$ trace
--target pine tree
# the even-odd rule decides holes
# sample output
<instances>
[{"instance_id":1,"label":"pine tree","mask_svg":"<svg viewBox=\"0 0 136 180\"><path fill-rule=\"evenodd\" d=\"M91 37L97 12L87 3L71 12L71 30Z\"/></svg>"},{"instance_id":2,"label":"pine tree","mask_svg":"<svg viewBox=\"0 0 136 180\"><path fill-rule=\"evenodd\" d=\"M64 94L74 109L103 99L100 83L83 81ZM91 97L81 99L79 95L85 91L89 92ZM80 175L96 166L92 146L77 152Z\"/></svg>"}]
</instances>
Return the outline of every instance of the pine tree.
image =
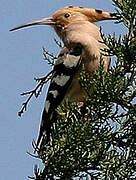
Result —
<instances>
[{"instance_id":1,"label":"pine tree","mask_svg":"<svg viewBox=\"0 0 136 180\"><path fill-rule=\"evenodd\" d=\"M123 23L129 33L118 37L115 33L106 37L102 35L105 42L109 48L108 52L109 52L111 56L115 56L116 58L115 62L108 72L104 71L102 59L98 70L93 77L84 72L84 67L80 77L80 85L84 88L88 95L87 101L84 109L75 104L71 104L66 101L58 108L58 115L57 122L52 129L52 140L45 147L44 144L38 152L38 157L43 161L45 168L41 171L36 165L34 170L35 174L32 179L38 180L55 179L69 180L72 179L107 179L136 179L136 0L113 0L113 2L119 17L118 23ZM23 94L29 94L30 98L26 102L19 114L20 115L24 110L31 97L35 94L37 97L41 91L43 86L50 77L50 73L47 77L36 79L39 83L35 90ZM44 49L44 54L46 58L52 64L55 57ZM93 93L90 94L90 88L93 87ZM106 54L105 51L102 52Z\"/></svg>"}]
</instances>

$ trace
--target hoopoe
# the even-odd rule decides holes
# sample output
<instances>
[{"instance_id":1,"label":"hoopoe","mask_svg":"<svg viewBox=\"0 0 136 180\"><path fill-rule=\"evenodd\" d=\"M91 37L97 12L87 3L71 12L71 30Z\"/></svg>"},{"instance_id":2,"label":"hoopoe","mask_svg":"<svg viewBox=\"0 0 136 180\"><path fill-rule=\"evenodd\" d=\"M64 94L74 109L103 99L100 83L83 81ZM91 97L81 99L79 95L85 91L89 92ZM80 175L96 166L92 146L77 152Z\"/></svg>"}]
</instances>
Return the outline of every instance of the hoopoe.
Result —
<instances>
[{"instance_id":1,"label":"hoopoe","mask_svg":"<svg viewBox=\"0 0 136 180\"><path fill-rule=\"evenodd\" d=\"M37 148L41 143L43 138L46 134L47 143L50 139L51 128L54 122L54 119L56 115L56 110L59 105L63 102L64 98L66 98L71 102L80 102L84 101L85 92L80 86L78 78L81 70L81 66L84 65L85 70L90 73L94 72L98 69L101 57L102 57L104 64L106 70L108 70L110 63L110 56L104 56L101 49L108 49L108 47L104 44L101 36L100 29L93 23L98 21L105 20L117 19L116 14L90 8L76 7L70 6L59 10L54 13L52 17L46 18L39 20L33 21L29 23L21 25L10 30L13 31L25 27L35 25L49 25L54 28L57 34L62 40L64 44L64 47L60 53L53 68L53 72L50 84L48 90L44 109L42 114L42 118L39 135L37 142Z\"/></svg>"}]
</instances>

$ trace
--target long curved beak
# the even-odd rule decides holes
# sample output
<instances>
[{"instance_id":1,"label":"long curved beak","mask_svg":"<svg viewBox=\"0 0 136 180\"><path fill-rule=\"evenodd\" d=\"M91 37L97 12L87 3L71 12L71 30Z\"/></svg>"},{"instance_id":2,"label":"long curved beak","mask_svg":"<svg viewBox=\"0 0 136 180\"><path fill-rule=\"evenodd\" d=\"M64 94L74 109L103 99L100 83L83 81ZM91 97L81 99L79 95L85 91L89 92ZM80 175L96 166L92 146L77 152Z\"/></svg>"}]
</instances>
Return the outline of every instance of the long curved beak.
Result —
<instances>
[{"instance_id":1,"label":"long curved beak","mask_svg":"<svg viewBox=\"0 0 136 180\"><path fill-rule=\"evenodd\" d=\"M10 31L18 30L19 29L30 26L37 25L53 25L57 24L54 22L52 17L48 17L50 18L45 18L38 20L34 21L24 24L21 25L11 29Z\"/></svg>"}]
</instances>

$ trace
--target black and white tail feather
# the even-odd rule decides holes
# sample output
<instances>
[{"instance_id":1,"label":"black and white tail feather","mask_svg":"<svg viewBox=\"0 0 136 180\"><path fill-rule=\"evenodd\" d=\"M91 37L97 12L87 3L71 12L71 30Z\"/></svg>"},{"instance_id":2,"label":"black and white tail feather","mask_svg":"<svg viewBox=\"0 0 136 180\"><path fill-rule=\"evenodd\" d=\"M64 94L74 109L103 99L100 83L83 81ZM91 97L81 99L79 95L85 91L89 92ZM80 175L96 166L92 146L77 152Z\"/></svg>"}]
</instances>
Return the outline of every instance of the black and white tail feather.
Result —
<instances>
[{"instance_id":1,"label":"black and white tail feather","mask_svg":"<svg viewBox=\"0 0 136 180\"><path fill-rule=\"evenodd\" d=\"M39 135L36 145L36 146L38 149L41 144L45 144L49 142L50 140L51 132L51 128L56 121L57 113L57 107L60 105L64 98L72 82L74 76L79 68L81 61L80 54L81 56L82 48L80 47L75 47L69 50L66 51L66 52L62 50L56 62L56 64L54 67L52 76L48 91L45 103L45 106L43 111L42 118ZM42 142L42 141L45 136L46 138L45 142Z\"/></svg>"}]
</instances>

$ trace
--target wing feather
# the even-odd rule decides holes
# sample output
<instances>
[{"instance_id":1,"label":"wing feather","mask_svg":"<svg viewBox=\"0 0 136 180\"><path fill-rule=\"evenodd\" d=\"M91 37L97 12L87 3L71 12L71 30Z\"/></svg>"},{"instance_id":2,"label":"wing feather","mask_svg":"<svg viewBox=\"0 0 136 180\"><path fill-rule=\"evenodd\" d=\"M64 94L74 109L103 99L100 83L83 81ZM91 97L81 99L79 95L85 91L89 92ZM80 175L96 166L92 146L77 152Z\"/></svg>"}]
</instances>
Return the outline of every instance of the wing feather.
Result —
<instances>
[{"instance_id":1,"label":"wing feather","mask_svg":"<svg viewBox=\"0 0 136 180\"><path fill-rule=\"evenodd\" d=\"M79 48L74 48L69 51L65 49L61 51L60 56L59 54L58 59L55 66L54 67L52 76L51 80L47 94L45 105L42 116L42 120L41 123L39 136L37 142L37 147L39 146L44 136L46 135L46 143L49 142L50 139L51 127L56 120L57 107L59 106L65 97L66 94L72 82L74 76L79 68L81 61L80 54L81 56L81 51L79 51ZM78 53L77 51L78 49Z\"/></svg>"}]
</instances>

